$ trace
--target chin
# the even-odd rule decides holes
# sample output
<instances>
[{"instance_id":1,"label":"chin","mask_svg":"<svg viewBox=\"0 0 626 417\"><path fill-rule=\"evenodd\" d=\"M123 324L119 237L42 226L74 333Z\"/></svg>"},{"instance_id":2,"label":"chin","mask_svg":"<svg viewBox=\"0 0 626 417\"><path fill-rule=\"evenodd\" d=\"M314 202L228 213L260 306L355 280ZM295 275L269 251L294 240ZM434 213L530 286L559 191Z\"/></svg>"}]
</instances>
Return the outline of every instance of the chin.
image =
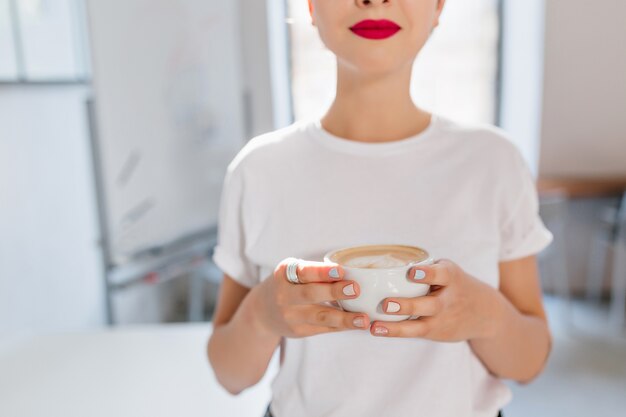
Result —
<instances>
[{"instance_id":1,"label":"chin","mask_svg":"<svg viewBox=\"0 0 626 417\"><path fill-rule=\"evenodd\" d=\"M353 57L350 59L339 59L353 71L356 71L360 73L374 75L382 75L400 70L406 66L412 64L414 57L412 60L408 60L404 56L402 60L396 57L392 57L388 56L372 56L364 57L362 56L357 59Z\"/></svg>"}]
</instances>

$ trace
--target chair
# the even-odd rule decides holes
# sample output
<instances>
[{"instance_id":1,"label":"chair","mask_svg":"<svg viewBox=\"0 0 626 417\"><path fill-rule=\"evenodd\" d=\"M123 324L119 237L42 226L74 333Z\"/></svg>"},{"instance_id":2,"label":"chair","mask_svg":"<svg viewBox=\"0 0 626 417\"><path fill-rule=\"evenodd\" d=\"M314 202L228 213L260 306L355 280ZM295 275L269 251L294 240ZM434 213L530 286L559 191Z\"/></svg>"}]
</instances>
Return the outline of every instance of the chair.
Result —
<instances>
[{"instance_id":1,"label":"chair","mask_svg":"<svg viewBox=\"0 0 626 417\"><path fill-rule=\"evenodd\" d=\"M620 332L625 331L626 317L626 191L624 191L617 214L613 248L613 253L611 277L611 291L610 314L610 320L613 326Z\"/></svg>"},{"instance_id":2,"label":"chair","mask_svg":"<svg viewBox=\"0 0 626 417\"><path fill-rule=\"evenodd\" d=\"M595 230L591 245L587 272L586 287L586 298L591 301L598 302L601 300L605 277L607 272L608 256L616 241L620 210L619 203L617 200L614 204L604 206L596 220Z\"/></svg>"},{"instance_id":3,"label":"chair","mask_svg":"<svg viewBox=\"0 0 626 417\"><path fill-rule=\"evenodd\" d=\"M558 189L540 194L539 205L539 213L545 225L554 235L554 239L551 245L537 255L538 262L542 278L549 280L555 293L562 301L560 311L563 322L568 329L573 327L572 319L571 292L568 271L566 248L567 237L566 232L566 227L569 197L566 190Z\"/></svg>"}]
</instances>

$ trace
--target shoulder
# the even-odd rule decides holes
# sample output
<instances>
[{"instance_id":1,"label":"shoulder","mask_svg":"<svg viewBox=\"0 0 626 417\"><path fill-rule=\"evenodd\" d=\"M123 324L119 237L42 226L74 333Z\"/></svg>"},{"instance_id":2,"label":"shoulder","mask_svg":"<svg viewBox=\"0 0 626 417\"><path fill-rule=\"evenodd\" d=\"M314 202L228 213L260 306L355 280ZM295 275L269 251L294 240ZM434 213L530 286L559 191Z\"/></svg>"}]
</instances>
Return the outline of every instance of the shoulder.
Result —
<instances>
[{"instance_id":1,"label":"shoulder","mask_svg":"<svg viewBox=\"0 0 626 417\"><path fill-rule=\"evenodd\" d=\"M439 128L442 136L447 138L453 152L460 157L470 159L474 165L478 164L502 174L508 172L513 172L523 169L527 169L526 163L520 150L511 138L508 132L496 126L486 123L471 123L458 121L445 117L439 116Z\"/></svg>"},{"instance_id":2,"label":"shoulder","mask_svg":"<svg viewBox=\"0 0 626 417\"><path fill-rule=\"evenodd\" d=\"M514 158L521 156L521 152L511 139L510 135L503 129L487 123L477 123L461 122L445 117L439 116L440 122L440 130L461 148L467 148L479 153L479 151L491 156Z\"/></svg>"},{"instance_id":3,"label":"shoulder","mask_svg":"<svg viewBox=\"0 0 626 417\"><path fill-rule=\"evenodd\" d=\"M283 160L296 150L299 149L304 141L300 140L304 134L304 130L308 121L297 121L285 127L258 135L250 139L239 151L230 163L228 167L228 171L241 171L250 169L256 166L267 166L273 161Z\"/></svg>"}]
</instances>

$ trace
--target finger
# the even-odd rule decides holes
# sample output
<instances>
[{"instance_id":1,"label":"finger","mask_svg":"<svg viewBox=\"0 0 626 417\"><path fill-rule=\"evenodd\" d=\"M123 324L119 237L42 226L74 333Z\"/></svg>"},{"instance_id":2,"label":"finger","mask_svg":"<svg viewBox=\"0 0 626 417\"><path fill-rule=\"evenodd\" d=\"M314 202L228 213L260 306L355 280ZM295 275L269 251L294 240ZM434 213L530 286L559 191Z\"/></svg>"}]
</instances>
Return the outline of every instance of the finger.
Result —
<instances>
[{"instance_id":1,"label":"finger","mask_svg":"<svg viewBox=\"0 0 626 417\"><path fill-rule=\"evenodd\" d=\"M293 333L293 337L298 338L312 336L320 334L336 332L340 331L340 329L324 326L320 326L308 324L302 324L297 326Z\"/></svg>"},{"instance_id":2,"label":"finger","mask_svg":"<svg viewBox=\"0 0 626 417\"><path fill-rule=\"evenodd\" d=\"M340 265L332 263L318 262L314 261L300 260L296 272L298 278L301 283L326 282L335 282L343 279L344 275L344 272ZM277 267L277 275L287 281L287 265L289 262L289 257L280 263Z\"/></svg>"},{"instance_id":3,"label":"finger","mask_svg":"<svg viewBox=\"0 0 626 417\"><path fill-rule=\"evenodd\" d=\"M285 289L290 304L318 304L324 302L329 302L337 300L352 299L357 298L360 294L360 288L357 282L351 281L342 281L334 283L322 283L292 284L288 285Z\"/></svg>"},{"instance_id":4,"label":"finger","mask_svg":"<svg viewBox=\"0 0 626 417\"><path fill-rule=\"evenodd\" d=\"M339 329L343 329L347 330L352 329L364 329L369 327L370 323L368 315L364 313L359 313L347 312L329 307L321 306L309 306L309 307L301 309L299 313L303 316L305 322L312 325L329 327Z\"/></svg>"},{"instance_id":5,"label":"finger","mask_svg":"<svg viewBox=\"0 0 626 417\"><path fill-rule=\"evenodd\" d=\"M387 314L398 315L425 316L433 316L440 313L443 307L441 299L437 296L428 295L414 298L390 298L383 300L383 309Z\"/></svg>"},{"instance_id":6,"label":"finger","mask_svg":"<svg viewBox=\"0 0 626 417\"><path fill-rule=\"evenodd\" d=\"M299 328L303 323L310 326L329 327L336 329L363 329L368 328L370 324L370 320L368 315L364 313L356 313L348 312L332 307L315 305L317 306L292 306L287 314L289 323L296 324Z\"/></svg>"},{"instance_id":7,"label":"finger","mask_svg":"<svg viewBox=\"0 0 626 417\"><path fill-rule=\"evenodd\" d=\"M412 320L408 320L397 322L387 322L377 321L373 323L370 329L370 333L374 336L381 337L391 337L414 338L427 338L431 330L431 318L423 318L425 319Z\"/></svg>"},{"instance_id":8,"label":"finger","mask_svg":"<svg viewBox=\"0 0 626 417\"><path fill-rule=\"evenodd\" d=\"M439 260L436 264L413 267L408 270L408 276L413 282L439 286L448 286L450 283L450 268L449 264Z\"/></svg>"}]
</instances>

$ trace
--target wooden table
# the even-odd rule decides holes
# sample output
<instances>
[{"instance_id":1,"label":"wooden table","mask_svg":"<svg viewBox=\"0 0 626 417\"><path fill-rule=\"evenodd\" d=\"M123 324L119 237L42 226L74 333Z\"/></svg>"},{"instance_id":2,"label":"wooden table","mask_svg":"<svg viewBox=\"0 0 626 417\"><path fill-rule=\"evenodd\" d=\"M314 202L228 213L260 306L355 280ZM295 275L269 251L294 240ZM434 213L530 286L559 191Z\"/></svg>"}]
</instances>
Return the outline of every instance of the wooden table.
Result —
<instances>
[{"instance_id":1,"label":"wooden table","mask_svg":"<svg viewBox=\"0 0 626 417\"><path fill-rule=\"evenodd\" d=\"M626 189L626 177L622 178L610 178L588 179L562 178L564 179L552 178L540 178L537 183L538 191L539 195L546 195L557 192L563 192L570 198L587 198L611 196L620 196Z\"/></svg>"},{"instance_id":2,"label":"wooden table","mask_svg":"<svg viewBox=\"0 0 626 417\"><path fill-rule=\"evenodd\" d=\"M74 417L170 417L175 416L196 417L262 417L270 397L270 383L278 367L277 356L272 359L270 370L259 384L235 397L227 393L217 382L206 357L206 343L211 332L211 324L182 324L116 328L108 330L40 336L7 346L0 346L0 417L39 417L43 416Z\"/></svg>"}]
</instances>

